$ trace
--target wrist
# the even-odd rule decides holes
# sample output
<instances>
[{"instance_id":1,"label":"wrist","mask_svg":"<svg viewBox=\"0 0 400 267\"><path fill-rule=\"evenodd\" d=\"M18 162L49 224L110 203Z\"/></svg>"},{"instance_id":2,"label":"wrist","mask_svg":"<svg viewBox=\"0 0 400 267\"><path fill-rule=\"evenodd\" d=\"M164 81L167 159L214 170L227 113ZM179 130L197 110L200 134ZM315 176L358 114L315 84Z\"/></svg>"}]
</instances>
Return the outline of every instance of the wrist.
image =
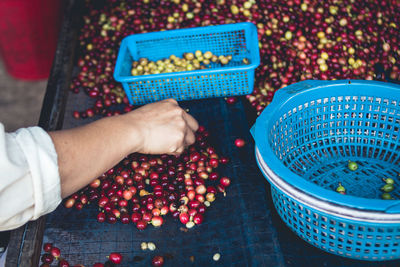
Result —
<instances>
[{"instance_id":1,"label":"wrist","mask_svg":"<svg viewBox=\"0 0 400 267\"><path fill-rule=\"evenodd\" d=\"M132 118L132 114L128 113L129 114L119 115L121 122L124 126L122 128L125 135L124 140L126 146L127 144L127 146L129 150L129 154L143 150L144 139L145 139L143 131L135 118Z\"/></svg>"}]
</instances>

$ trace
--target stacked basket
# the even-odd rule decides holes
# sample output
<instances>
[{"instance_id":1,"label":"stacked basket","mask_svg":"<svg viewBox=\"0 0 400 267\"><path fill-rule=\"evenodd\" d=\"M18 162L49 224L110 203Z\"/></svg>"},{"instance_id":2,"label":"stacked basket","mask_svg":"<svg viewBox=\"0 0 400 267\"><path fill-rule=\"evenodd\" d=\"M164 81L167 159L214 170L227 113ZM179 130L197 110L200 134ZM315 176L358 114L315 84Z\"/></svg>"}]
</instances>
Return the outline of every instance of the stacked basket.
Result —
<instances>
[{"instance_id":1,"label":"stacked basket","mask_svg":"<svg viewBox=\"0 0 400 267\"><path fill-rule=\"evenodd\" d=\"M294 232L309 243L328 252L351 258L369 260L387 260L400 258L400 164L400 86L381 82L347 80L343 81L303 81L277 91L273 101L262 113L251 130L256 144L256 156L259 167L271 185L273 201L279 215ZM395 189L391 194L395 200L383 200L381 188L385 178L393 178L395 182ZM354 171L348 169L348 160L358 163L358 169ZM335 191L340 182L346 189L346 196Z\"/></svg>"}]
</instances>

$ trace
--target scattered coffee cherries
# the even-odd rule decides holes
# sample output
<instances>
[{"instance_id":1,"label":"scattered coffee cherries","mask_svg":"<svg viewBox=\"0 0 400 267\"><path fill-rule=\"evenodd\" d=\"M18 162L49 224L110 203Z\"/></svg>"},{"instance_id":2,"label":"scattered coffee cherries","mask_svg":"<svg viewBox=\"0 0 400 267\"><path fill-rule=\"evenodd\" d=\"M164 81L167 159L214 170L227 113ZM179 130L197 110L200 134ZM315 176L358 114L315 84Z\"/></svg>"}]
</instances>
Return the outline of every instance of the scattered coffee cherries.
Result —
<instances>
[{"instance_id":1,"label":"scattered coffee cherries","mask_svg":"<svg viewBox=\"0 0 400 267\"><path fill-rule=\"evenodd\" d=\"M158 256L154 256L152 260L152 266L157 267L163 266L164 264L164 257L162 256L156 255Z\"/></svg>"},{"instance_id":2,"label":"scattered coffee cherries","mask_svg":"<svg viewBox=\"0 0 400 267\"><path fill-rule=\"evenodd\" d=\"M64 203L65 207L80 210L90 204L98 205L100 211L97 215L97 222L114 224L119 221L124 224L134 223L139 230L145 230L149 224L155 227L161 227L169 216L177 219L189 229L204 222L204 213L219 194L226 195L226 190L231 184L231 178L219 174L218 167L222 164L226 164L230 161L225 157L220 157L208 142L209 132L201 125L196 133L196 142L179 156L131 154L114 167L96 179L83 189L67 198Z\"/></svg>"},{"instance_id":3,"label":"scattered coffee cherries","mask_svg":"<svg viewBox=\"0 0 400 267\"><path fill-rule=\"evenodd\" d=\"M352 171L356 171L358 168L358 164L356 162L352 161L349 160L348 165L348 169Z\"/></svg>"},{"instance_id":4,"label":"scattered coffee cherries","mask_svg":"<svg viewBox=\"0 0 400 267\"><path fill-rule=\"evenodd\" d=\"M110 253L110 255L106 257L113 263L116 264L120 264L122 261L122 255L120 253L112 252L114 253Z\"/></svg>"},{"instance_id":5,"label":"scattered coffee cherries","mask_svg":"<svg viewBox=\"0 0 400 267\"><path fill-rule=\"evenodd\" d=\"M220 253L215 253L213 256L213 260L215 261L219 261L221 257Z\"/></svg>"},{"instance_id":6,"label":"scattered coffee cherries","mask_svg":"<svg viewBox=\"0 0 400 267\"><path fill-rule=\"evenodd\" d=\"M45 253L41 256L41 260L42 264L41 263L40 267L49 267L54 261L58 261L58 267L69 267L71 266L67 260L62 258L61 257L61 252L59 248L54 246L50 243L45 243L43 246L43 250ZM114 264L112 266L120 264L122 261L122 255L119 253L114 252L109 254L107 257L110 260L105 263L95 263L94 262L93 267L100 267L109 266L109 262L110 263ZM80 264L75 264L77 265L72 265L75 266L84 266Z\"/></svg>"},{"instance_id":7,"label":"scattered coffee cherries","mask_svg":"<svg viewBox=\"0 0 400 267\"><path fill-rule=\"evenodd\" d=\"M395 181L394 183L394 179L390 178L385 178L387 179L383 178L383 181L387 184L394 185Z\"/></svg>"},{"instance_id":8,"label":"scattered coffee cherries","mask_svg":"<svg viewBox=\"0 0 400 267\"><path fill-rule=\"evenodd\" d=\"M240 138L236 138L238 139L235 139L235 146L239 148L243 147L244 145L245 147L245 143L246 144L244 140Z\"/></svg>"},{"instance_id":9,"label":"scattered coffee cherries","mask_svg":"<svg viewBox=\"0 0 400 267\"><path fill-rule=\"evenodd\" d=\"M336 187L336 192L337 192L344 195L346 194L346 190L344 186L340 183L339 184L337 188Z\"/></svg>"},{"instance_id":10,"label":"scattered coffee cherries","mask_svg":"<svg viewBox=\"0 0 400 267\"><path fill-rule=\"evenodd\" d=\"M393 179L391 178L383 178L382 180L386 183L380 188L384 193L381 194L381 198L386 200L390 200L394 199L390 193L395 189L394 184L395 183Z\"/></svg>"},{"instance_id":11,"label":"scattered coffee cherries","mask_svg":"<svg viewBox=\"0 0 400 267\"><path fill-rule=\"evenodd\" d=\"M385 185L381 187L381 190L388 193L392 192L394 189L394 185L392 184L385 184Z\"/></svg>"},{"instance_id":12,"label":"scattered coffee cherries","mask_svg":"<svg viewBox=\"0 0 400 267\"><path fill-rule=\"evenodd\" d=\"M232 105L236 103L238 101L237 98L238 97L227 97L226 99L225 97L225 100L228 104Z\"/></svg>"},{"instance_id":13,"label":"scattered coffee cherries","mask_svg":"<svg viewBox=\"0 0 400 267\"><path fill-rule=\"evenodd\" d=\"M381 198L385 200L393 200L394 199L391 195L390 193L385 193L387 192L381 194Z\"/></svg>"}]
</instances>

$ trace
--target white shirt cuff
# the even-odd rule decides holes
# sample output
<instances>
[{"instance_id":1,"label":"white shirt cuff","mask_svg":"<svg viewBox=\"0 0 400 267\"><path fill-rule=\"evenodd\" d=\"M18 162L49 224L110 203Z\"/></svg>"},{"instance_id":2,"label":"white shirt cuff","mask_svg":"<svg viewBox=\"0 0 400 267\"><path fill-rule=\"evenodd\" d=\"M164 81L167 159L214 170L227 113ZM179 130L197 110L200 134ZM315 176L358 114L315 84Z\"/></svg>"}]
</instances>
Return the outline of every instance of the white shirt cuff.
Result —
<instances>
[{"instance_id":1,"label":"white shirt cuff","mask_svg":"<svg viewBox=\"0 0 400 267\"><path fill-rule=\"evenodd\" d=\"M33 221L41 216L54 210L61 203L61 197L60 178L58 169L57 156L54 145L48 133L39 127L30 127L28 128L23 128L12 134L24 154L30 170L32 178L33 193L34 201L34 206Z\"/></svg>"}]
</instances>

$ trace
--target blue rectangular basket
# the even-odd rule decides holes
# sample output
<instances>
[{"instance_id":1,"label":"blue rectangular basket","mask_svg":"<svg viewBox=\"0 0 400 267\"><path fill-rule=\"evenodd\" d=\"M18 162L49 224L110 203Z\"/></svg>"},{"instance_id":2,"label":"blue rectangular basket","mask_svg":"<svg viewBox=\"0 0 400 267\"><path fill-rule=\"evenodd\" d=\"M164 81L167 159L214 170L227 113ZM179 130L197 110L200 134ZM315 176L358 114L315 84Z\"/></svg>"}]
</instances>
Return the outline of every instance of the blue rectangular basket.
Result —
<instances>
[{"instance_id":1,"label":"blue rectangular basket","mask_svg":"<svg viewBox=\"0 0 400 267\"><path fill-rule=\"evenodd\" d=\"M168 98L173 98L177 100L187 100L248 94L252 92L254 83L254 72L260 61L257 32L256 26L250 22L174 30L130 35L122 40L114 72L114 77L117 81L121 82L131 104L144 104ZM168 58L172 55L182 57L184 53L193 53L197 50L204 52L209 51L216 55L232 56L232 60L227 65L211 64L209 69L135 76L131 75L132 62L144 58L153 61ZM248 59L250 64L244 64L242 59Z\"/></svg>"}]
</instances>

